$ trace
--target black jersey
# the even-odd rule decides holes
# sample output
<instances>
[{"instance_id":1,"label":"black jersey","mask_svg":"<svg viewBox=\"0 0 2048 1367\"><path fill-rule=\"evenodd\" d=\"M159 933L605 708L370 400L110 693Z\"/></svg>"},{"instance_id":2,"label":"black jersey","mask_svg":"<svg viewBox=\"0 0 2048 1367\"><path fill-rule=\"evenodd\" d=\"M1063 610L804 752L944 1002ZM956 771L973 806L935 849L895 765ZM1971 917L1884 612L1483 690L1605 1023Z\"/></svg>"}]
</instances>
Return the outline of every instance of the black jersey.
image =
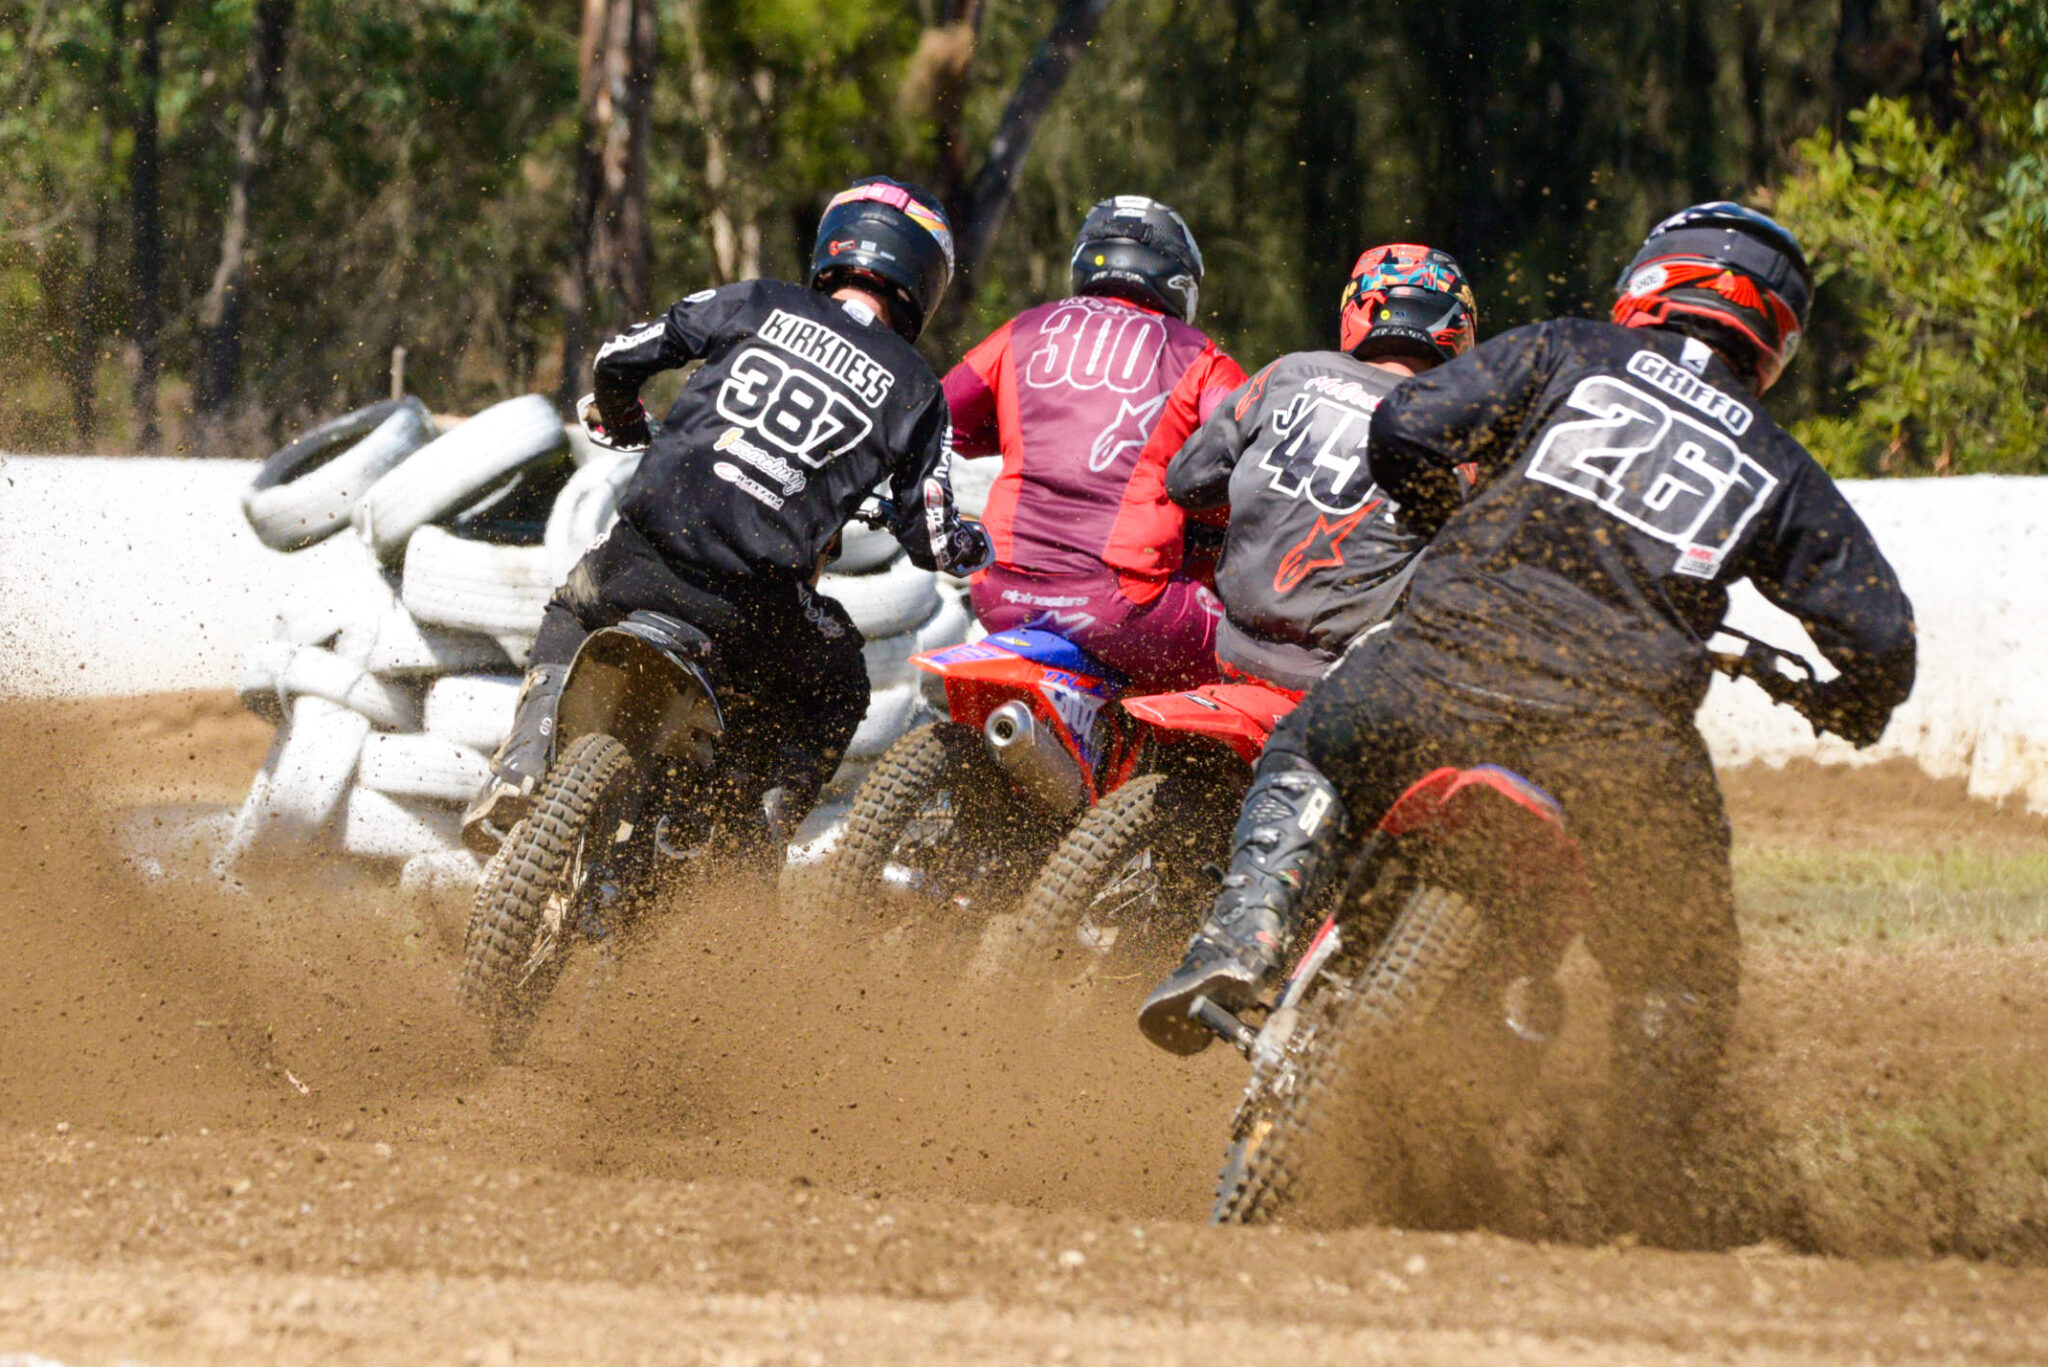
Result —
<instances>
[{"instance_id":1,"label":"black jersey","mask_svg":"<svg viewBox=\"0 0 2048 1367\"><path fill-rule=\"evenodd\" d=\"M864 309L783 281L755 280L699 292L675 304L663 318L630 329L602 347L595 361L595 399L608 421L626 409L652 375L701 358L624 493L620 513L680 575L807 579L830 542L865 496L886 478L898 515L897 536L919 568L946 570L972 568L981 539L962 530L950 489L951 420L937 378L916 351Z\"/></svg>"},{"instance_id":2,"label":"black jersey","mask_svg":"<svg viewBox=\"0 0 2048 1367\"><path fill-rule=\"evenodd\" d=\"M1796 616L1843 678L1837 682L1881 722L1911 691L1916 652L1910 603L1865 525L1810 455L1766 414L1735 374L1706 345L1668 331L1567 318L1518 328L1398 387L1375 412L1368 448L1372 473L1425 532L1441 523L1385 644L1388 663L1450 687L1479 708L1531 723L1550 717L1587 725L1691 722L1711 676L1704 642L1725 617L1727 583L1747 576L1768 600ZM1459 507L1452 471L1475 465L1478 489Z\"/></svg>"},{"instance_id":3,"label":"black jersey","mask_svg":"<svg viewBox=\"0 0 2048 1367\"><path fill-rule=\"evenodd\" d=\"M1401 377L1335 351L1290 354L1267 366L1229 396L1170 462L1166 478L1169 498L1195 512L1229 505L1230 521L1215 583L1227 615L1219 628L1217 653L1224 662L1287 686L1305 689L1360 632L1385 619L1398 603L1423 540L1395 522L1390 499L1374 483L1366 462L1366 439L1374 410Z\"/></svg>"}]
</instances>

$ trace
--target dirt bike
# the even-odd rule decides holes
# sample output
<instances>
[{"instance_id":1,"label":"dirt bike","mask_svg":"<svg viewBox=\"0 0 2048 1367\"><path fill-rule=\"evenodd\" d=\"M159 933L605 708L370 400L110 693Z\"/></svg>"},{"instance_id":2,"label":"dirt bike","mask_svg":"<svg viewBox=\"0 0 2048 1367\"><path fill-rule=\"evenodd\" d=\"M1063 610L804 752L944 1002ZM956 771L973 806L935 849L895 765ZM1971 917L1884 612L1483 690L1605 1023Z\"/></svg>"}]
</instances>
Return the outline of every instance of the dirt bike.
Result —
<instances>
[{"instance_id":1,"label":"dirt bike","mask_svg":"<svg viewBox=\"0 0 2048 1367\"><path fill-rule=\"evenodd\" d=\"M1382 816L1347 866L1347 875L1277 991L1240 1015L1199 997L1190 1014L1249 1060L1252 1072L1232 1124L1211 1223L1259 1223L1299 1200L1303 1173L1312 1164L1349 1160L1344 1172L1361 1190L1341 1192L1381 1214L1415 1175L1401 1176L1403 1133L1449 1144L1499 1127L1564 1022L1565 1002L1554 972L1584 920L1589 899L1581 860L1557 801L1530 781L1498 765L1435 769L1415 780ZM1730 630L1746 643L1740 653L1715 653L1716 669L1757 682L1776 702L1800 707L1812 689L1813 669L1803 660ZM1404 1113L1402 1123L1364 1123L1340 1110L1369 1096L1376 1111Z\"/></svg>"},{"instance_id":2,"label":"dirt bike","mask_svg":"<svg viewBox=\"0 0 2048 1367\"><path fill-rule=\"evenodd\" d=\"M1126 698L1114 706L1131 724L1137 758L1132 775L1100 799L1063 838L1029 890L1015 925L984 950L984 967L1003 971L1021 965L1022 958L1078 952L1097 962L1122 942L1181 941L1194 928L1212 884L1201 872L1205 864L1228 856L1228 836L1255 765L1275 725L1293 708L1301 695L1247 679L1183 691Z\"/></svg>"},{"instance_id":3,"label":"dirt bike","mask_svg":"<svg viewBox=\"0 0 2048 1367\"><path fill-rule=\"evenodd\" d=\"M911 657L911 664L941 680L951 719L927 724L904 735L876 763L855 793L840 841L827 862L825 894L830 905L853 914L890 899L978 914L1013 901L1077 813L1131 776L1140 750L1130 721L1108 708L1125 686L1119 676L1068 639L1052 632L1021 628Z\"/></svg>"},{"instance_id":4,"label":"dirt bike","mask_svg":"<svg viewBox=\"0 0 2048 1367\"><path fill-rule=\"evenodd\" d=\"M555 711L551 761L524 818L512 825L482 873L466 933L458 990L487 1023L495 1056L515 1056L579 942L611 948L664 885L679 884L753 855L779 860L781 848L774 822L763 820L760 779L733 772L717 686L715 645L699 628L663 614L641 610L584 638L570 667ZM882 526L892 510L872 498L854 516L869 526ZM593 440L614 449L632 449L613 442L585 415Z\"/></svg>"}]
</instances>

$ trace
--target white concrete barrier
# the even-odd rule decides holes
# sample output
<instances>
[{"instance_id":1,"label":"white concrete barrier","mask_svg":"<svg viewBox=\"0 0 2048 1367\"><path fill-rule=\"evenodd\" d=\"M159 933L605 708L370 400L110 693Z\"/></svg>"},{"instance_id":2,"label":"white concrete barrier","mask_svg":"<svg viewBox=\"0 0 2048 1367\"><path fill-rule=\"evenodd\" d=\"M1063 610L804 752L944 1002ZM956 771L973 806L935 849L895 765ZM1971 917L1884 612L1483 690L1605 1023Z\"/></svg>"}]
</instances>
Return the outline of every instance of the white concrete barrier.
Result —
<instances>
[{"instance_id":1,"label":"white concrete barrier","mask_svg":"<svg viewBox=\"0 0 2048 1367\"><path fill-rule=\"evenodd\" d=\"M236 495L255 470L254 462L0 456L0 696L101 695L233 686L238 659L250 643L270 636L276 605L284 591L362 566L362 550L346 536L291 555L262 547L241 517ZM1801 718L1773 706L1752 686L1717 680L1700 720L1718 761L1782 763L1799 755L1852 764L1906 755L1936 777L1963 777L1979 797L2018 797L2038 811L2048 808L2048 479L1974 477L1961 479L1846 482L1845 490L1896 566L1916 608L1922 650L1918 685L1879 746L1859 754L1834 739L1817 743ZM1797 625L1740 585L1730 624L1818 657ZM962 462L963 504L979 504L996 463Z\"/></svg>"}]
</instances>

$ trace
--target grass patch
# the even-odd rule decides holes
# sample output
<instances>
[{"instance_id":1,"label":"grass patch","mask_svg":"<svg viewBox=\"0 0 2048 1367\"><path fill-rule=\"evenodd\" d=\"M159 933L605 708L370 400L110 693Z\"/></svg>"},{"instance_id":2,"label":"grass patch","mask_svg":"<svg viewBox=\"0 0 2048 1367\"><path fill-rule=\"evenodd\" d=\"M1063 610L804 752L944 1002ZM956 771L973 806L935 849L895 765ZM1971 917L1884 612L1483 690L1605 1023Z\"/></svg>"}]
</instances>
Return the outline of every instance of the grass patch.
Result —
<instances>
[{"instance_id":1,"label":"grass patch","mask_svg":"<svg viewBox=\"0 0 2048 1367\"><path fill-rule=\"evenodd\" d=\"M1995 853L1966 846L1935 851L1738 846L1734 859L1735 893L1745 935L1818 946L1866 946L1888 942L2009 945L2048 937L2048 853Z\"/></svg>"}]
</instances>

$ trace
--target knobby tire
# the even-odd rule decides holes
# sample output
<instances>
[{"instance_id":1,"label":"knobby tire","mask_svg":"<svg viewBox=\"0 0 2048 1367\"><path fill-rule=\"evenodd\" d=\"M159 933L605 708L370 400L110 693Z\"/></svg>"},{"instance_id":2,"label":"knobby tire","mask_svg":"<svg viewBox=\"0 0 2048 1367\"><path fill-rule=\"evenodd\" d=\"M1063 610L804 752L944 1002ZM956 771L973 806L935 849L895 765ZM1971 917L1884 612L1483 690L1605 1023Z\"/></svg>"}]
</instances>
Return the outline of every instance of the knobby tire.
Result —
<instances>
[{"instance_id":1,"label":"knobby tire","mask_svg":"<svg viewBox=\"0 0 2048 1367\"><path fill-rule=\"evenodd\" d=\"M582 737L571 744L544 779L530 814L513 828L487 868L479 886L467 931L459 987L463 999L483 1017L490 1029L493 1054L503 1060L517 1055L531 1029L536 1015L560 971L565 945L558 942L550 961L526 975L551 897L574 892L567 886L579 843L587 833L595 840L609 833L588 831L591 821L614 806L633 776L633 759L620 740L601 734Z\"/></svg>"},{"instance_id":2,"label":"knobby tire","mask_svg":"<svg viewBox=\"0 0 2048 1367\"><path fill-rule=\"evenodd\" d=\"M1249 1126L1228 1154L1211 1222L1219 1224L1255 1224L1274 1218L1298 1198L1303 1168L1311 1157L1318 1126L1330 1125L1329 1112L1348 1091L1362 1064L1397 1032L1426 1021L1479 954L1486 927L1478 908L1461 894L1423 883L1410 890L1401 913L1355 983L1351 997L1331 999L1309 1049L1297 1066L1294 1088Z\"/></svg>"}]
</instances>

